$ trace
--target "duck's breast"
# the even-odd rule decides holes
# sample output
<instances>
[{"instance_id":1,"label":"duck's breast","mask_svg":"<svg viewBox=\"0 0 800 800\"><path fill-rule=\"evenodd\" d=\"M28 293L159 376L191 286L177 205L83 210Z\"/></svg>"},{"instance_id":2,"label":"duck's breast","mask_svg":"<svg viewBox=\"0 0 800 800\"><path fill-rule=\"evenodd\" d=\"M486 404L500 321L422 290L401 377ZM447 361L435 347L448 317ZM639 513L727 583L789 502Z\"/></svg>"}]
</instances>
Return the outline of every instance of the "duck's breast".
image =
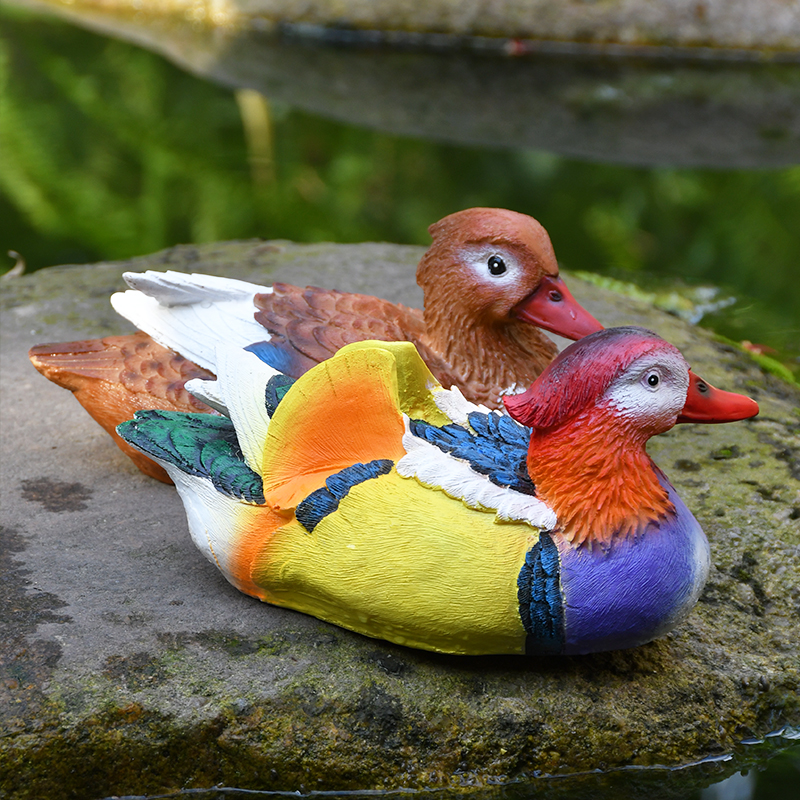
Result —
<instances>
[{"instance_id":1,"label":"duck's breast","mask_svg":"<svg viewBox=\"0 0 800 800\"><path fill-rule=\"evenodd\" d=\"M497 523L494 513L473 510L437 490L424 487L414 479L401 478L394 470L352 487L334 509L306 528L298 521L279 529L251 568L255 582L269 589L269 600L364 634L419 648L454 653L524 653L525 634L519 612L517 577L536 531L524 524Z\"/></svg>"},{"instance_id":2,"label":"duck's breast","mask_svg":"<svg viewBox=\"0 0 800 800\"><path fill-rule=\"evenodd\" d=\"M665 478L659 476L675 507L675 514L657 525L651 525L638 537L615 542L609 550L574 548L564 540L557 540L561 562L561 583L564 602L565 653L583 653L634 647L663 635L684 620L695 604L706 581L710 564L709 545L700 525Z\"/></svg>"}]
</instances>

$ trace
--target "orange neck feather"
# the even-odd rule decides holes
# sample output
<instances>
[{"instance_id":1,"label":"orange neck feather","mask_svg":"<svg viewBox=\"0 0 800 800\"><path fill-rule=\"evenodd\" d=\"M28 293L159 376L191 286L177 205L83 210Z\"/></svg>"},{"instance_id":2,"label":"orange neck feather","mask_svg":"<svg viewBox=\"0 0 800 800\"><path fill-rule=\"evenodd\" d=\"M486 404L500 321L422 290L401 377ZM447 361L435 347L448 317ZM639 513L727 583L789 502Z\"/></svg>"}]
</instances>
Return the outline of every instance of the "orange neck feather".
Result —
<instances>
[{"instance_id":1,"label":"orange neck feather","mask_svg":"<svg viewBox=\"0 0 800 800\"><path fill-rule=\"evenodd\" d=\"M452 313L445 315L432 310L426 305L425 316L426 330L425 343L446 360L458 377L457 383L481 383L494 388L494 393L514 383L525 385L533 381L552 360L558 351L554 343L537 328L529 323L513 320L503 322L464 318ZM431 304L436 309L440 308L435 304Z\"/></svg>"},{"instance_id":2,"label":"orange neck feather","mask_svg":"<svg viewBox=\"0 0 800 800\"><path fill-rule=\"evenodd\" d=\"M650 434L637 429L623 417L595 408L554 431L533 430L528 458L528 469L540 498L557 513L561 534L576 546L582 545L608 547L613 539L636 535L647 523L656 521L674 510L666 491L658 481L654 464L645 451L644 446Z\"/></svg>"}]
</instances>

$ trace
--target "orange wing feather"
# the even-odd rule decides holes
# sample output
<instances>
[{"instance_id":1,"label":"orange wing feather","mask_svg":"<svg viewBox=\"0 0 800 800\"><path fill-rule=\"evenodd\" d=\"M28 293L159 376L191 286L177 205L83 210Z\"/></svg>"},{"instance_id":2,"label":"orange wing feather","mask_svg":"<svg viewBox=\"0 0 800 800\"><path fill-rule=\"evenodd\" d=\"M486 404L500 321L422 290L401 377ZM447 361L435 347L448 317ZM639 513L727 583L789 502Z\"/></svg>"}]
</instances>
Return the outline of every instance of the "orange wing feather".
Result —
<instances>
[{"instance_id":1,"label":"orange wing feather","mask_svg":"<svg viewBox=\"0 0 800 800\"><path fill-rule=\"evenodd\" d=\"M38 345L29 350L29 357L38 371L56 384L70 390L93 418L111 435L115 442L145 474L167 483L172 483L166 472L157 464L129 445L116 434L116 425L133 417L135 411L141 409L161 409L186 412L211 412L210 408L192 396L185 388L185 382L193 378L213 379L214 375L172 351L159 345L143 332L126 336L112 336L101 339Z\"/></svg>"}]
</instances>

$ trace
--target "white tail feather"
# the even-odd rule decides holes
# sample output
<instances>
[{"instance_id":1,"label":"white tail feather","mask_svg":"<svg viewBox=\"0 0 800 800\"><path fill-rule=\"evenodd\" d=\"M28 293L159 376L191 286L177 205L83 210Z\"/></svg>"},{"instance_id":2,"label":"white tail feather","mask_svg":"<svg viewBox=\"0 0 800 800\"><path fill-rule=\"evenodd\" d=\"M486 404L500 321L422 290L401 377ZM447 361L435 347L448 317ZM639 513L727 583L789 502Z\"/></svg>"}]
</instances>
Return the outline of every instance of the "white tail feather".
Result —
<instances>
[{"instance_id":1,"label":"white tail feather","mask_svg":"<svg viewBox=\"0 0 800 800\"><path fill-rule=\"evenodd\" d=\"M228 347L218 347L217 355L218 380L210 387L215 397L221 401L234 425L245 462L259 475L263 475L263 455L270 420L266 409L265 396L267 383L273 376L280 373L263 362L252 353Z\"/></svg>"},{"instance_id":2,"label":"white tail feather","mask_svg":"<svg viewBox=\"0 0 800 800\"><path fill-rule=\"evenodd\" d=\"M157 300L162 305L168 306L185 305L204 302L217 302L235 300L249 300L254 294L272 291L271 287L266 287L235 279L199 274L188 274L172 271L161 272L148 270L142 273L127 272L123 274L123 278L131 289L139 291Z\"/></svg>"},{"instance_id":3,"label":"white tail feather","mask_svg":"<svg viewBox=\"0 0 800 800\"><path fill-rule=\"evenodd\" d=\"M196 378L186 382L185 387L192 395L220 413L229 417L230 415L223 396L220 392L220 388L217 381Z\"/></svg>"},{"instance_id":4,"label":"white tail feather","mask_svg":"<svg viewBox=\"0 0 800 800\"><path fill-rule=\"evenodd\" d=\"M173 480L185 507L190 534L194 543L207 559L216 565L230 581L231 563L237 538L236 527L237 511L241 506L240 501L219 492L208 478L188 475L173 465L162 462Z\"/></svg>"},{"instance_id":5,"label":"white tail feather","mask_svg":"<svg viewBox=\"0 0 800 800\"><path fill-rule=\"evenodd\" d=\"M115 310L153 338L158 343L175 351L206 369L216 372L216 346L221 345L243 348L255 342L270 340L270 335L254 318L254 294L272 292L271 288L236 280L204 275L189 275L173 272L160 273L149 271L144 273L125 273L125 279L134 289L112 295L111 302Z\"/></svg>"}]
</instances>

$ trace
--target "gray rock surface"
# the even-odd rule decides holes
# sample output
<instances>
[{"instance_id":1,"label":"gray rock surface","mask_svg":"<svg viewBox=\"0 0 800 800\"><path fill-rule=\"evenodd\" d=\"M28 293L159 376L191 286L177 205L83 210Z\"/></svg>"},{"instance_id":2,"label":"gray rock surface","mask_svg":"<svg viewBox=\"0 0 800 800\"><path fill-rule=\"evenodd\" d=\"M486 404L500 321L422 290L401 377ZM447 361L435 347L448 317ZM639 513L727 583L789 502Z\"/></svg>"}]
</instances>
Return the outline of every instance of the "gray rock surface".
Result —
<instances>
[{"instance_id":1,"label":"gray rock surface","mask_svg":"<svg viewBox=\"0 0 800 800\"><path fill-rule=\"evenodd\" d=\"M128 262L56 268L2 282L2 535L0 555L0 798L86 798L223 784L260 789L480 788L526 776L606 770L626 765L677 765L729 751L742 739L800 722L798 635L800 604L800 401L797 390L766 374L742 353L660 311L572 279L574 295L605 323L645 323L682 348L699 373L718 386L751 393L763 409L757 420L726 426L682 426L653 443L652 452L700 520L711 542L713 567L706 590L688 621L670 636L635 650L583 657L539 659L443 657L370 640L293 612L267 606L236 592L191 545L180 501L172 488L141 476L67 392L39 377L25 355L32 344L130 331L107 304L125 269L184 269L268 282L277 279L371 292L416 305L421 299L412 277L420 249L387 245L298 245L254 241L178 248ZM725 766L673 772L633 772L630 780L651 798L686 796L687 788L718 780ZM585 777L537 784L538 797L573 797L591 781L591 797L616 797L612 778Z\"/></svg>"},{"instance_id":2,"label":"gray rock surface","mask_svg":"<svg viewBox=\"0 0 800 800\"><path fill-rule=\"evenodd\" d=\"M425 4L411 0L198 0L70 0L66 5L130 15L189 19L199 26L242 27L259 20L265 25L303 25L359 31L388 31L411 34L544 40L600 45L604 44L751 49L769 51L790 51L800 49L800 5L786 0L502 0L426 0ZM39 0L57 7L65 3Z\"/></svg>"}]
</instances>

